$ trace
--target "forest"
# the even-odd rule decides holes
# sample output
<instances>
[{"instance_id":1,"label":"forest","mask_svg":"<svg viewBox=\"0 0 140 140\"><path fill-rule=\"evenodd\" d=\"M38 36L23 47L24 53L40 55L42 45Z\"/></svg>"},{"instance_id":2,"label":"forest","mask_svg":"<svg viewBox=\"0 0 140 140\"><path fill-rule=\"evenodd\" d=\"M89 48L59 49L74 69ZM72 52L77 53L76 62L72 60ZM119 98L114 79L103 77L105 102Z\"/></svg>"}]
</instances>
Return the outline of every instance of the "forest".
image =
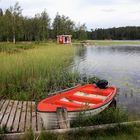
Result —
<instances>
[{"instance_id":1,"label":"forest","mask_svg":"<svg viewBox=\"0 0 140 140\"><path fill-rule=\"evenodd\" d=\"M23 10L17 1L14 6L11 6L7 9L1 9L0 7L0 41L6 41L8 42L13 41L14 44L17 41L46 41L50 39L56 39L57 35L62 34L71 34L73 39L82 40L87 40L85 39L91 40L95 39L96 40L102 40L106 39L113 40L136 40L140 39L140 27L134 27L136 26L130 27L132 26L124 27L104 29L100 29L100 28L88 30L85 23L75 23L75 21L73 21L68 17L64 15L60 15L58 12L55 17L52 21L47 12L46 9L40 13L35 14L35 16L31 17L23 16L22 11Z\"/></svg>"},{"instance_id":2,"label":"forest","mask_svg":"<svg viewBox=\"0 0 140 140\"><path fill-rule=\"evenodd\" d=\"M103 39L116 40L139 40L140 38L140 27L132 26L128 26L126 27L113 28L105 29L96 29L95 31L89 32L91 38L89 39L105 40Z\"/></svg>"}]
</instances>

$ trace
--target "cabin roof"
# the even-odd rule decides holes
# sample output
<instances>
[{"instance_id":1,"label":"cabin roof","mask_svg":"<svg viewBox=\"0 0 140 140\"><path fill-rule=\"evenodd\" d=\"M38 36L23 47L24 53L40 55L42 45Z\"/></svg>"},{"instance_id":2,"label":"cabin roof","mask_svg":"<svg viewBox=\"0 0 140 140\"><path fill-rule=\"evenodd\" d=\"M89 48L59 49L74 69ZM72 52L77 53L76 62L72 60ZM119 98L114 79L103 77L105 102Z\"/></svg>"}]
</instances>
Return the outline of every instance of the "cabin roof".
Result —
<instances>
[{"instance_id":1,"label":"cabin roof","mask_svg":"<svg viewBox=\"0 0 140 140\"><path fill-rule=\"evenodd\" d=\"M57 37L61 36L70 37L73 35L58 35Z\"/></svg>"}]
</instances>

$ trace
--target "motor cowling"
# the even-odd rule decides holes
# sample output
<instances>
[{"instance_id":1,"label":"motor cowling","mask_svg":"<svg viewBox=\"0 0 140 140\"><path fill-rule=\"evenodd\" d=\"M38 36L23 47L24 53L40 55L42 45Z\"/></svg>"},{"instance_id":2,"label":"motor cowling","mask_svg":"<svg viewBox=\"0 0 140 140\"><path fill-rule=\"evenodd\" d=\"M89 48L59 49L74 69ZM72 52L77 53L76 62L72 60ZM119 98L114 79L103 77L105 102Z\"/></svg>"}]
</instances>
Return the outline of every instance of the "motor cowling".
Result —
<instances>
[{"instance_id":1,"label":"motor cowling","mask_svg":"<svg viewBox=\"0 0 140 140\"><path fill-rule=\"evenodd\" d=\"M98 80L100 81L96 82L96 86L101 89L106 89L108 85L108 81L106 80Z\"/></svg>"}]
</instances>

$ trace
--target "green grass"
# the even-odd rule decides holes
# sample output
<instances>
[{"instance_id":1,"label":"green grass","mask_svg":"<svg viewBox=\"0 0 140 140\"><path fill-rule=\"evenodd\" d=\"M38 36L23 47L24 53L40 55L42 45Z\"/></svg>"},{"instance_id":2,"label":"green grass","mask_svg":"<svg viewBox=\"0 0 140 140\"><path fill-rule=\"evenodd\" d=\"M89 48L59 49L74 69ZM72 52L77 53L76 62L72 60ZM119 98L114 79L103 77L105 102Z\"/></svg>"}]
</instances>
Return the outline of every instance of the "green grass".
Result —
<instances>
[{"instance_id":1,"label":"green grass","mask_svg":"<svg viewBox=\"0 0 140 140\"><path fill-rule=\"evenodd\" d=\"M4 134L8 133L8 129L7 129L6 125L2 125L4 126L0 126L0 140L3 140Z\"/></svg>"},{"instance_id":2,"label":"green grass","mask_svg":"<svg viewBox=\"0 0 140 140\"><path fill-rule=\"evenodd\" d=\"M70 135L68 135L66 139L73 140L71 139L80 140L119 140L117 139L125 140L129 139L130 140L139 139L140 137L140 125L136 125L124 126L119 125L113 128L109 128L105 130L98 130L90 132L88 132L85 130L84 129L78 132L79 133L74 133Z\"/></svg>"},{"instance_id":3,"label":"green grass","mask_svg":"<svg viewBox=\"0 0 140 140\"><path fill-rule=\"evenodd\" d=\"M108 40L87 40L86 43L88 43L92 45L140 45L140 41L126 41L120 40L122 41Z\"/></svg>"},{"instance_id":4,"label":"green grass","mask_svg":"<svg viewBox=\"0 0 140 140\"><path fill-rule=\"evenodd\" d=\"M71 126L74 127L90 126L95 125L105 124L112 123L118 123L126 121L128 121L128 117L127 113L123 110L119 109L121 108L116 108L112 107L110 108L108 108L104 111L99 114L98 114L94 116L86 116L85 112L84 111L80 113L79 114L77 117L77 119L72 122Z\"/></svg>"},{"instance_id":5,"label":"green grass","mask_svg":"<svg viewBox=\"0 0 140 140\"><path fill-rule=\"evenodd\" d=\"M120 41L116 40L88 40L80 41L76 40L72 42L74 43L72 44L77 45L85 44L94 45L100 45L98 46L102 45L101 46L116 45L140 45L140 41L130 41L132 40L128 41L130 40L125 41L121 40Z\"/></svg>"},{"instance_id":6,"label":"green grass","mask_svg":"<svg viewBox=\"0 0 140 140\"><path fill-rule=\"evenodd\" d=\"M5 52L11 54L19 52L23 52L21 51L26 50L34 48L36 48L34 47L38 45L34 45L36 44L30 42L26 43L22 42L24 43L17 43L16 45L12 43L0 43L0 52Z\"/></svg>"},{"instance_id":7,"label":"green grass","mask_svg":"<svg viewBox=\"0 0 140 140\"><path fill-rule=\"evenodd\" d=\"M79 77L78 73L74 72L74 73L70 72L66 69L70 64L73 60L74 54L74 47L70 45L58 45L53 43L43 44L39 44L37 45L31 44L32 48L28 49L24 49L19 53L16 52L12 53L6 53L13 50L15 49L13 48L22 48L18 46L24 46L24 42L21 44L19 43L14 46L14 45L7 44L3 44L1 43L3 47L7 48L5 47L10 48L10 49L3 51L0 54L0 95L9 98L21 100L37 100L46 97L49 92L51 92L69 87L74 86L76 83L78 75ZM25 42L25 46L28 46L27 42L26 44Z\"/></svg>"},{"instance_id":8,"label":"green grass","mask_svg":"<svg viewBox=\"0 0 140 140\"><path fill-rule=\"evenodd\" d=\"M119 125L113 128L109 128L105 130L97 130L91 131L89 132L84 129L79 129L79 132L68 133L62 134L52 134L47 132L47 133L43 131L41 133L38 137L35 136L32 131L29 131L29 132L25 134L24 140L33 140L37 138L39 140L139 140L140 138L140 125L129 125L127 126L123 125Z\"/></svg>"}]
</instances>

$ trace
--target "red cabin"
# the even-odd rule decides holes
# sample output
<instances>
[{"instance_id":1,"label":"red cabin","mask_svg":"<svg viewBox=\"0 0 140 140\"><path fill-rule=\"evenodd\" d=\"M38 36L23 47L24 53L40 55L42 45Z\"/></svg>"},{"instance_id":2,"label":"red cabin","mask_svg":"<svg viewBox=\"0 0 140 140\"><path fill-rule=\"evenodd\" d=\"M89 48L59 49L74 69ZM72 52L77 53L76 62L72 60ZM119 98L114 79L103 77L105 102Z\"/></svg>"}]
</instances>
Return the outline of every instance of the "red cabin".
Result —
<instances>
[{"instance_id":1,"label":"red cabin","mask_svg":"<svg viewBox=\"0 0 140 140\"><path fill-rule=\"evenodd\" d=\"M57 38L57 42L60 44L70 44L71 42L71 35L58 35Z\"/></svg>"}]
</instances>

